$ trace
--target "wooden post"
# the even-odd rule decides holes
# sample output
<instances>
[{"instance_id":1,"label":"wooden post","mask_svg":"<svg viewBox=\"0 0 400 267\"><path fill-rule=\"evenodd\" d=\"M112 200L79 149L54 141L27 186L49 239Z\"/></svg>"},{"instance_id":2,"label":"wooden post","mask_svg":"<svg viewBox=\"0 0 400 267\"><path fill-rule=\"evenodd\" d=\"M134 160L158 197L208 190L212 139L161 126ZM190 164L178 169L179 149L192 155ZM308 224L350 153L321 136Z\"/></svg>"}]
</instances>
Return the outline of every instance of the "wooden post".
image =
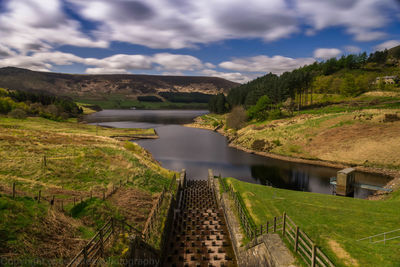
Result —
<instances>
[{"instance_id":1,"label":"wooden post","mask_svg":"<svg viewBox=\"0 0 400 267\"><path fill-rule=\"evenodd\" d=\"M104 246L103 241L104 243L103 238L104 240L103 233L103 228L101 228L100 231L99 235L100 237L100 256L103 257L104 255Z\"/></svg>"},{"instance_id":2,"label":"wooden post","mask_svg":"<svg viewBox=\"0 0 400 267\"><path fill-rule=\"evenodd\" d=\"M55 202L55 195L52 196L51 205L53 206Z\"/></svg>"},{"instance_id":3,"label":"wooden post","mask_svg":"<svg viewBox=\"0 0 400 267\"><path fill-rule=\"evenodd\" d=\"M12 197L14 200L15 196L15 182L13 182L12 189Z\"/></svg>"},{"instance_id":4,"label":"wooden post","mask_svg":"<svg viewBox=\"0 0 400 267\"><path fill-rule=\"evenodd\" d=\"M276 231L276 217L274 217L274 221L273 230L274 234Z\"/></svg>"},{"instance_id":5,"label":"wooden post","mask_svg":"<svg viewBox=\"0 0 400 267\"><path fill-rule=\"evenodd\" d=\"M87 246L85 245L83 249L83 255L84 259L83 260L83 264L84 266L88 266L88 259L87 250Z\"/></svg>"},{"instance_id":6,"label":"wooden post","mask_svg":"<svg viewBox=\"0 0 400 267\"><path fill-rule=\"evenodd\" d=\"M103 189L103 202L105 199L105 189Z\"/></svg>"},{"instance_id":7,"label":"wooden post","mask_svg":"<svg viewBox=\"0 0 400 267\"><path fill-rule=\"evenodd\" d=\"M41 197L41 190L39 190L38 195L38 203L40 203Z\"/></svg>"},{"instance_id":8,"label":"wooden post","mask_svg":"<svg viewBox=\"0 0 400 267\"><path fill-rule=\"evenodd\" d=\"M284 211L283 216L283 220L282 233L283 238L285 236L286 222L286 214Z\"/></svg>"},{"instance_id":9,"label":"wooden post","mask_svg":"<svg viewBox=\"0 0 400 267\"><path fill-rule=\"evenodd\" d=\"M316 259L316 247L314 243L312 245L312 256L311 263L311 267L315 267Z\"/></svg>"},{"instance_id":10,"label":"wooden post","mask_svg":"<svg viewBox=\"0 0 400 267\"><path fill-rule=\"evenodd\" d=\"M298 249L298 245L299 231L299 226L296 226L295 242L294 248L295 250L296 253Z\"/></svg>"},{"instance_id":11,"label":"wooden post","mask_svg":"<svg viewBox=\"0 0 400 267\"><path fill-rule=\"evenodd\" d=\"M266 232L268 235L269 231L269 221L267 221L266 228Z\"/></svg>"},{"instance_id":12,"label":"wooden post","mask_svg":"<svg viewBox=\"0 0 400 267\"><path fill-rule=\"evenodd\" d=\"M120 187L122 187L122 180L120 180Z\"/></svg>"},{"instance_id":13,"label":"wooden post","mask_svg":"<svg viewBox=\"0 0 400 267\"><path fill-rule=\"evenodd\" d=\"M260 228L260 235L264 234L263 233L263 225L261 223Z\"/></svg>"},{"instance_id":14,"label":"wooden post","mask_svg":"<svg viewBox=\"0 0 400 267\"><path fill-rule=\"evenodd\" d=\"M47 159L45 154L43 157L43 166L46 167L47 165Z\"/></svg>"}]
</instances>

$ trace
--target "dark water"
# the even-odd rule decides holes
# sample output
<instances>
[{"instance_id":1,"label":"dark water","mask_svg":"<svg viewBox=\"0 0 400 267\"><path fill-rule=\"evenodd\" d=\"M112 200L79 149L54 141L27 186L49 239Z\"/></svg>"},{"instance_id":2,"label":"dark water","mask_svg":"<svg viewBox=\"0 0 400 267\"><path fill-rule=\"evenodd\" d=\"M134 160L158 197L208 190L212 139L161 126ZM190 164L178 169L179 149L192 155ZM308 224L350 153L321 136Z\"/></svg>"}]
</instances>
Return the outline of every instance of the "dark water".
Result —
<instances>
[{"instance_id":1,"label":"dark water","mask_svg":"<svg viewBox=\"0 0 400 267\"><path fill-rule=\"evenodd\" d=\"M213 169L215 175L220 174L224 177L230 176L248 182L263 184L271 184L276 187L295 190L332 194L332 188L330 184L330 177L336 176L337 169L325 167L290 162L263 157L245 152L229 147L225 137L213 131L184 127L180 124L190 123L194 117L207 113L206 111L179 110L105 110L91 115L85 119L90 123L96 123L100 125L121 128L155 128L160 138L155 140L140 140L136 142L146 149L166 168L178 171L185 167L189 178L200 179L207 177L208 169ZM382 186L388 182L389 178L381 176L357 172L356 177L356 182L361 183ZM355 197L364 198L373 192L365 189L356 188Z\"/></svg>"}]
</instances>

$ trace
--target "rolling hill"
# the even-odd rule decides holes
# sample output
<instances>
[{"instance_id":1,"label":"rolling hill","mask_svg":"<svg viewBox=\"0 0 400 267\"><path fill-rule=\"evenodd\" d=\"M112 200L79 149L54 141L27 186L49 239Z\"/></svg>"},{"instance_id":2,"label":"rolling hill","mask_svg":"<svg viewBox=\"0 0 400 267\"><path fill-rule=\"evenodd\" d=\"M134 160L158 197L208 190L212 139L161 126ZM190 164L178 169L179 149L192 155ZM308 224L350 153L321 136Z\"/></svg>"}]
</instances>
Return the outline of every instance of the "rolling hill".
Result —
<instances>
[{"instance_id":1,"label":"rolling hill","mask_svg":"<svg viewBox=\"0 0 400 267\"><path fill-rule=\"evenodd\" d=\"M121 74L99 75L64 74L60 73L40 72L25 69L10 67L0 68L0 87L16 90L44 92L59 96L68 96L75 100L88 100L85 102L116 100L114 99L136 101L138 96L156 96L166 102L165 93L198 93L210 95L220 93L227 93L233 87L238 86L238 84L221 78L213 77L187 76L169 76L147 75Z\"/></svg>"}]
</instances>

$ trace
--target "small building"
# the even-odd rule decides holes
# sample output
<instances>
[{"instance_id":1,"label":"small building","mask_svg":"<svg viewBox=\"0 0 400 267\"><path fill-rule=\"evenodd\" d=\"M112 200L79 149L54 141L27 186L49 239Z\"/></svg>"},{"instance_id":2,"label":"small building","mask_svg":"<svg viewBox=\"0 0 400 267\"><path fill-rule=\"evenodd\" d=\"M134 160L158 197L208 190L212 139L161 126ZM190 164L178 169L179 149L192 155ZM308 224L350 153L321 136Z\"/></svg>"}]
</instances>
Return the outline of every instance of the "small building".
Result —
<instances>
[{"instance_id":1,"label":"small building","mask_svg":"<svg viewBox=\"0 0 400 267\"><path fill-rule=\"evenodd\" d=\"M381 77L377 77L375 83L377 84L381 82L383 82L385 84L396 84L396 83L398 80L399 79L398 76L385 76Z\"/></svg>"}]
</instances>

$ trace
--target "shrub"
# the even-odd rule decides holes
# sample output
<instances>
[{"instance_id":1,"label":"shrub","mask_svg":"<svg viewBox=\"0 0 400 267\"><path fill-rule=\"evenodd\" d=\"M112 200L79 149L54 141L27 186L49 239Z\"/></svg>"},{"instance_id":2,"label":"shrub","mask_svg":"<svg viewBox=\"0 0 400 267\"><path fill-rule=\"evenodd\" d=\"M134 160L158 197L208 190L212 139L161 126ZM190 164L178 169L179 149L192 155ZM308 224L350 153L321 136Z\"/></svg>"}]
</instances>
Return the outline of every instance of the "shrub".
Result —
<instances>
[{"instance_id":1,"label":"shrub","mask_svg":"<svg viewBox=\"0 0 400 267\"><path fill-rule=\"evenodd\" d=\"M258 100L256 104L252 106L248 109L247 114L250 119L255 119L259 121L263 121L264 120L268 117L267 112L270 109L271 101L267 95L262 95Z\"/></svg>"},{"instance_id":2,"label":"shrub","mask_svg":"<svg viewBox=\"0 0 400 267\"><path fill-rule=\"evenodd\" d=\"M268 119L270 120L274 120L278 119L282 117L282 113L280 109L274 109L269 112L268 113Z\"/></svg>"},{"instance_id":3,"label":"shrub","mask_svg":"<svg viewBox=\"0 0 400 267\"><path fill-rule=\"evenodd\" d=\"M282 144L279 139L276 139L272 141L273 144L277 146L281 146Z\"/></svg>"},{"instance_id":4,"label":"shrub","mask_svg":"<svg viewBox=\"0 0 400 267\"><path fill-rule=\"evenodd\" d=\"M13 118L20 119L25 119L27 116L26 112L23 109L17 108L15 109L14 109L8 113L8 116Z\"/></svg>"},{"instance_id":5,"label":"shrub","mask_svg":"<svg viewBox=\"0 0 400 267\"><path fill-rule=\"evenodd\" d=\"M243 127L244 126L247 119L247 115L245 109L241 106L236 106L238 107L234 107L230 113L228 114L226 122L227 126L230 128L237 130Z\"/></svg>"}]
</instances>

